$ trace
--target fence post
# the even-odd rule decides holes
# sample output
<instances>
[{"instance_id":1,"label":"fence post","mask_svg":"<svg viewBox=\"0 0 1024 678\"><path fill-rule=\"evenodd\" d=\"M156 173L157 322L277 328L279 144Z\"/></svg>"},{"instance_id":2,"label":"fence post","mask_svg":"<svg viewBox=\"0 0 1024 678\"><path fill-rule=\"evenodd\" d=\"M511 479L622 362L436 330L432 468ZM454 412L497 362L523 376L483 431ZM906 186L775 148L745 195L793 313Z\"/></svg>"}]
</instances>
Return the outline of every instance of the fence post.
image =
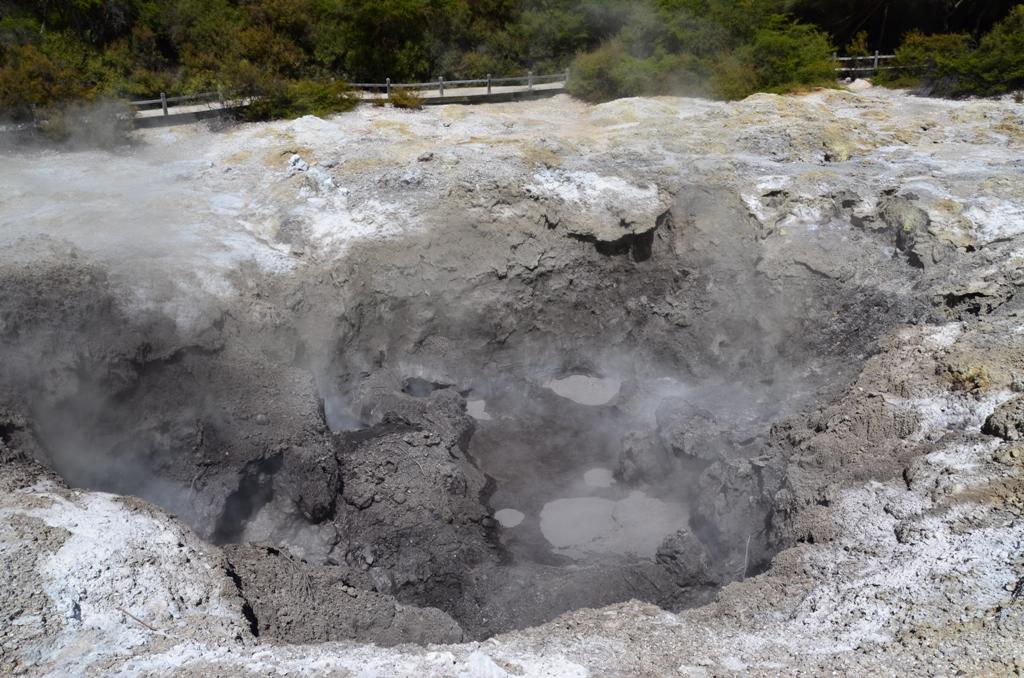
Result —
<instances>
[{"instance_id":1,"label":"fence post","mask_svg":"<svg viewBox=\"0 0 1024 678\"><path fill-rule=\"evenodd\" d=\"M875 52L874 59L874 63L873 67L876 72L879 68L880 60L880 53L877 49Z\"/></svg>"},{"instance_id":2,"label":"fence post","mask_svg":"<svg viewBox=\"0 0 1024 678\"><path fill-rule=\"evenodd\" d=\"M565 70L564 77L564 83L568 83L570 76L570 68L567 67Z\"/></svg>"},{"instance_id":3,"label":"fence post","mask_svg":"<svg viewBox=\"0 0 1024 678\"><path fill-rule=\"evenodd\" d=\"M488 73L487 76L487 93L489 96L492 92L492 77L490 73Z\"/></svg>"},{"instance_id":4,"label":"fence post","mask_svg":"<svg viewBox=\"0 0 1024 678\"><path fill-rule=\"evenodd\" d=\"M391 90L391 80L389 76L387 79L386 77L386 94L388 98L390 98Z\"/></svg>"},{"instance_id":5,"label":"fence post","mask_svg":"<svg viewBox=\"0 0 1024 678\"><path fill-rule=\"evenodd\" d=\"M532 70L528 72L528 89L529 91L533 91L533 74Z\"/></svg>"},{"instance_id":6,"label":"fence post","mask_svg":"<svg viewBox=\"0 0 1024 678\"><path fill-rule=\"evenodd\" d=\"M160 97L163 115L166 116L168 115L168 107L167 96L165 92L161 92Z\"/></svg>"}]
</instances>

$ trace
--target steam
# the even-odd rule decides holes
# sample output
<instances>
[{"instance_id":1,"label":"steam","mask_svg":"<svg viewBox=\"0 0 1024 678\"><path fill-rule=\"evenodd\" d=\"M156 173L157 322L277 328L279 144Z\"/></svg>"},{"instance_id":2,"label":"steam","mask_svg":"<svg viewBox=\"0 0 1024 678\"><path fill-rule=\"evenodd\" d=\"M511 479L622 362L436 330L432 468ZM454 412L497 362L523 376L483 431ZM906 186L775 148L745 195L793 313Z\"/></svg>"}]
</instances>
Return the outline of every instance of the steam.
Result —
<instances>
[{"instance_id":1,"label":"steam","mask_svg":"<svg viewBox=\"0 0 1024 678\"><path fill-rule=\"evenodd\" d=\"M141 496L176 513L207 535L212 528L211 499L197 497L198 478L183 475L174 467L179 454L189 455L224 417L223 407L208 396L213 390L202 374L190 385L197 389L186 406L175 403L173 411L142 411L142 405L159 400L149 392L164 366L184 359L191 353L218 352L225 307L239 297L239 270L249 272L248 280L291 266L283 254L252 237L240 219L247 200L206 157L210 136L183 129L176 144L121 143L123 109L110 102L63 111L68 124L60 150L37 143L5 149L0 166L0 262L5 299L0 324L0 399L32 418L53 466L72 485ZM189 388L184 382L161 387ZM212 422L205 432L200 422Z\"/></svg>"},{"instance_id":2,"label":"steam","mask_svg":"<svg viewBox=\"0 0 1024 678\"><path fill-rule=\"evenodd\" d=\"M133 145L134 111L124 100L101 98L91 102L67 102L36 113L36 119L28 122L0 119L0 152L36 151L48 148L57 148L63 151L102 150L119 150Z\"/></svg>"},{"instance_id":3,"label":"steam","mask_svg":"<svg viewBox=\"0 0 1024 678\"><path fill-rule=\"evenodd\" d=\"M368 428L376 422L363 416L397 391L412 399L429 397L436 390L454 389L464 396L467 414L477 421L469 451L475 463L496 482L488 501L501 528L502 539L517 563L528 566L537 553L550 549L579 561L653 559L661 544L680 530L696 530L689 517L701 500L701 471L716 463L724 464L762 454L770 424L807 405L832 375L787 362L777 352L788 337L758 333L759 329L780 324L770 316L753 315L742 320L750 334L723 340L721 327L710 333L706 356L719 364L704 360L699 374L676 362L661 362L642 347L629 353L599 345L603 337L574 335L573 344L509 341L492 353L448 351L442 354L405 351L398 342L388 346L375 361L359 357L372 353L357 335L335 362L324 364L321 385L330 385L331 395L325 398L325 411L332 430ZM442 302L440 308L422 313L442 325L402 326L402 337L471 336L480 329L460 322L474 323ZM681 412L684 422L701 421L694 438L714 449L686 451L691 457L680 457L666 437L665 413ZM658 473L636 474L630 445L639 438L659 465ZM737 543L718 543L719 535L704 528L702 535L710 551L727 559ZM729 310L735 330L742 324L733 316L756 308L756 300ZM747 363L731 352L755 354L769 363ZM738 530L764 530L760 525L732 525L727 538ZM759 313L776 313L770 305L762 305ZM753 290L734 290L738 296L757 293ZM308 552L310 545L296 542L297 547Z\"/></svg>"}]
</instances>

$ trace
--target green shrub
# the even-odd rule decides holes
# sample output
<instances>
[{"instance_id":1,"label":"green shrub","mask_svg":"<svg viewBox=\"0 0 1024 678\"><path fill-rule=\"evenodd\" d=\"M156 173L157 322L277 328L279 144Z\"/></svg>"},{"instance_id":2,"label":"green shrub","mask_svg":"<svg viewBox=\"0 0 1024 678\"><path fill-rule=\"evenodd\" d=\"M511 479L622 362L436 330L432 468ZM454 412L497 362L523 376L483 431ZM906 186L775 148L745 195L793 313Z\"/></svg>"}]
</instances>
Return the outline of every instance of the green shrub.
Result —
<instances>
[{"instance_id":1,"label":"green shrub","mask_svg":"<svg viewBox=\"0 0 1024 678\"><path fill-rule=\"evenodd\" d=\"M834 50L826 34L812 26L793 21L781 15L776 15L769 21L767 26L757 31L749 52L757 78L757 88L768 91L783 92L810 86L833 85L836 79L832 55Z\"/></svg>"},{"instance_id":2,"label":"green shrub","mask_svg":"<svg viewBox=\"0 0 1024 678\"><path fill-rule=\"evenodd\" d=\"M683 96L696 96L709 97L713 94L710 88L713 61L687 53L662 58L659 63L660 79L660 91L655 93Z\"/></svg>"},{"instance_id":3,"label":"green shrub","mask_svg":"<svg viewBox=\"0 0 1024 678\"><path fill-rule=\"evenodd\" d=\"M910 33L897 50L896 77L915 77L936 94L951 96L1006 94L1024 86L1024 5L1018 5L974 47L972 39L967 34L940 34L927 36L917 32Z\"/></svg>"},{"instance_id":4,"label":"green shrub","mask_svg":"<svg viewBox=\"0 0 1024 678\"><path fill-rule=\"evenodd\" d=\"M483 79L489 74L493 75L510 72L515 69L512 64L502 62L492 54L474 51L461 55L458 63L457 70L464 79Z\"/></svg>"},{"instance_id":5,"label":"green shrub","mask_svg":"<svg viewBox=\"0 0 1024 678\"><path fill-rule=\"evenodd\" d=\"M994 27L992 31L982 38L978 48L969 61L969 86L972 92L982 94L1004 94L1024 87L1024 5L1017 5L1008 17Z\"/></svg>"},{"instance_id":6,"label":"green shrub","mask_svg":"<svg viewBox=\"0 0 1024 678\"><path fill-rule=\"evenodd\" d=\"M848 45L843 50L846 56L851 57L866 57L872 54L868 44L869 38L867 31L860 31L853 37Z\"/></svg>"},{"instance_id":7,"label":"green shrub","mask_svg":"<svg viewBox=\"0 0 1024 678\"><path fill-rule=\"evenodd\" d=\"M715 66L712 82L713 93L719 98L727 100L735 100L743 98L758 90L758 76L753 59L749 53L749 49L743 49L721 56Z\"/></svg>"},{"instance_id":8,"label":"green shrub","mask_svg":"<svg viewBox=\"0 0 1024 678\"><path fill-rule=\"evenodd\" d=\"M358 101L344 82L325 82L310 80L284 80L273 78L267 78L249 85L245 90L235 90L233 98L248 99L249 105L242 110L243 118L250 120L288 119L309 115L321 117L351 110L357 105Z\"/></svg>"},{"instance_id":9,"label":"green shrub","mask_svg":"<svg viewBox=\"0 0 1024 678\"><path fill-rule=\"evenodd\" d=\"M613 39L592 52L579 55L573 62L570 79L567 85L567 92L585 101L596 102L606 101L619 97L626 96L620 83L614 78L614 70L619 61L626 57L622 42Z\"/></svg>"},{"instance_id":10,"label":"green shrub","mask_svg":"<svg viewBox=\"0 0 1024 678\"><path fill-rule=\"evenodd\" d=\"M873 84L892 89L896 89L919 90L923 85L923 79L909 71L883 71L877 74L872 80Z\"/></svg>"},{"instance_id":11,"label":"green shrub","mask_svg":"<svg viewBox=\"0 0 1024 678\"><path fill-rule=\"evenodd\" d=\"M713 87L716 94L723 99L738 99L759 91L784 93L819 86L834 86L836 80L832 46L827 36L812 26L794 21L782 15L775 15L760 29L755 32L752 43L720 58L715 70Z\"/></svg>"},{"instance_id":12,"label":"green shrub","mask_svg":"<svg viewBox=\"0 0 1024 678\"><path fill-rule=\"evenodd\" d=\"M61 101L88 98L92 94L88 87L81 84L75 72L58 64L33 44L9 48L6 52L6 65L0 68L0 108L6 116L16 121L33 121L45 110L52 108Z\"/></svg>"},{"instance_id":13,"label":"green shrub","mask_svg":"<svg viewBox=\"0 0 1024 678\"><path fill-rule=\"evenodd\" d=\"M574 62L567 88L570 93L586 101L596 102L625 97L675 93L692 93L698 78L692 71L693 59L685 55L671 55L657 54L644 58L638 58L629 53L620 39L613 39L592 52L578 56ZM684 88L692 91L683 92Z\"/></svg>"},{"instance_id":14,"label":"green shrub","mask_svg":"<svg viewBox=\"0 0 1024 678\"><path fill-rule=\"evenodd\" d=\"M41 25L38 19L27 15L15 13L3 12L0 16L0 58L6 49L20 45L36 44L41 31Z\"/></svg>"},{"instance_id":15,"label":"green shrub","mask_svg":"<svg viewBox=\"0 0 1024 678\"><path fill-rule=\"evenodd\" d=\"M320 117L351 110L357 105L358 101L344 81L326 82L310 80L301 80L288 83L285 89L285 94L290 103L289 117L308 115L314 115Z\"/></svg>"},{"instance_id":16,"label":"green shrub","mask_svg":"<svg viewBox=\"0 0 1024 678\"><path fill-rule=\"evenodd\" d=\"M661 61L657 57L637 58L627 54L612 68L612 77L624 96L642 96L662 93L667 85L663 81L664 72Z\"/></svg>"},{"instance_id":17,"label":"green shrub","mask_svg":"<svg viewBox=\"0 0 1024 678\"><path fill-rule=\"evenodd\" d=\"M393 107L403 109L420 110L423 106L423 100L416 91L403 88L392 88L389 96L387 100Z\"/></svg>"},{"instance_id":18,"label":"green shrub","mask_svg":"<svg viewBox=\"0 0 1024 678\"><path fill-rule=\"evenodd\" d=\"M912 32L905 37L901 45L896 51L896 63L897 75L908 75L934 82L946 78L956 77L964 70L964 58L971 48L971 37L965 34L942 34L927 36L919 32Z\"/></svg>"},{"instance_id":19,"label":"green shrub","mask_svg":"<svg viewBox=\"0 0 1024 678\"><path fill-rule=\"evenodd\" d=\"M619 97L658 94L704 94L711 92L723 99L738 99L758 91L784 92L815 86L826 86L835 84L833 48L825 34L811 26L794 21L782 15L774 15L752 34L751 42L715 54L701 55L685 49L672 55L659 47L643 58L635 56L637 48L622 36L608 41L595 50L577 57L574 63L568 89L571 94L588 101L603 101ZM721 44L720 28L697 22L688 22L684 28L677 21L676 29L698 48L701 31L705 29Z\"/></svg>"}]
</instances>

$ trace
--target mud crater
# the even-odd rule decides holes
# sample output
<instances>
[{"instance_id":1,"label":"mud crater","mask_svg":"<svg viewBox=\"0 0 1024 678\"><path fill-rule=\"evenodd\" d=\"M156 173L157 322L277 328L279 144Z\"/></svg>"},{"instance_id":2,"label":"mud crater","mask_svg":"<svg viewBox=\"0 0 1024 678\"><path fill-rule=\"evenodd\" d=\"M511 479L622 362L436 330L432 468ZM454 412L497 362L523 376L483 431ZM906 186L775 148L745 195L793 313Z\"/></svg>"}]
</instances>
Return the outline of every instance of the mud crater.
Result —
<instances>
[{"instance_id":1,"label":"mud crater","mask_svg":"<svg viewBox=\"0 0 1024 678\"><path fill-rule=\"evenodd\" d=\"M115 284L63 259L38 274L61 272L53 295L35 300L31 274L11 275L7 305L22 314L7 328L11 357L24 359L25 370L7 375L39 432L42 459L74 485L138 495L177 514L207 539L225 546L231 577L247 601L254 630L292 642L353 638L383 642L444 642L536 625L569 610L637 599L676 609L705 602L722 584L757 573L791 537L774 504L785 484L786 448L772 425L845 386L882 331L918 312L913 302L865 282L824 276L793 263L766 264L757 229L738 197L725 190L687 189L654 228L623 243L596 243L547 228L534 235L550 264L516 267L507 240L466 227L440 240L417 236L362 246L344 260L318 264L292 276L247 275L248 294L201 329L186 335L158 315L124 314ZM869 233L855 233L831 246L837 255L893 277L912 275L912 268L883 252ZM474 257L490 264L471 271L451 264ZM55 324L52 306L73 309ZM307 601L297 619L293 601ZM406 252L430 254L403 261ZM490 262L506 263L497 275Z\"/></svg>"}]
</instances>

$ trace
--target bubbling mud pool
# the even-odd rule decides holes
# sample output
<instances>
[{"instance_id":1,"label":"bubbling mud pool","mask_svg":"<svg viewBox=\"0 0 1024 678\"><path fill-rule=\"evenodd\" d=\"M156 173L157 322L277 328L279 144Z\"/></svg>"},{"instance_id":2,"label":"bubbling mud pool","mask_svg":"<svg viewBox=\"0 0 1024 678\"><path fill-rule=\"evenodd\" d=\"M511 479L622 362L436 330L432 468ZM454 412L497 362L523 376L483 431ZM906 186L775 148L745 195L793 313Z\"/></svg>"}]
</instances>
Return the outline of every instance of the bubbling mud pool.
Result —
<instances>
[{"instance_id":1,"label":"bubbling mud pool","mask_svg":"<svg viewBox=\"0 0 1024 678\"><path fill-rule=\"evenodd\" d=\"M519 375L507 371L493 384L475 386L466 403L466 412L475 422L467 453L491 481L484 496L496 522L494 538L507 558L503 575L535 590L546 601L515 612L518 624L587 603L599 588L603 599L645 598L671 608L697 603L715 588L716 566L728 572L739 556L717 545L720 537L701 504L713 482L730 486L732 479L713 479L706 471L731 455L759 448L780 400L758 392L766 387L716 382L692 383L682 375L666 377L665 365L618 364L616 377L592 375L613 373L613 368L538 380L527 371ZM730 531L746 530L754 514L745 514Z\"/></svg>"}]
</instances>

